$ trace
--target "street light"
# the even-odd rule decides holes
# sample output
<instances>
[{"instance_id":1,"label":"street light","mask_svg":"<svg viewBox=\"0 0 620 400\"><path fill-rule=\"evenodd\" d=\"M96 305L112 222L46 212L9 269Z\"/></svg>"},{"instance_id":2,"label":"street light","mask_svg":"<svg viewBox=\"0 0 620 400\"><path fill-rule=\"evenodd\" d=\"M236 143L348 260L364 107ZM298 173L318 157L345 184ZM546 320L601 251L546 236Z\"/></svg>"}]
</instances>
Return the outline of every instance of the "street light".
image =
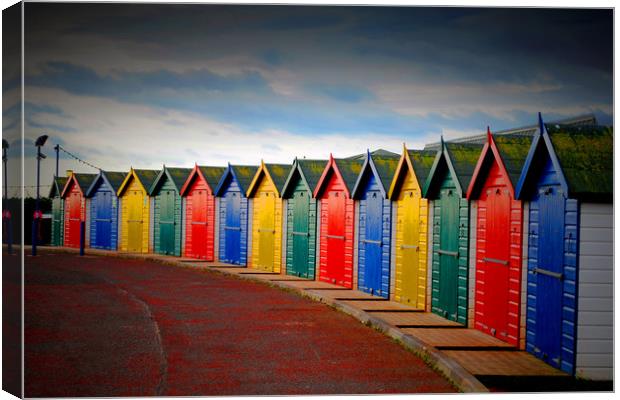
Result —
<instances>
[{"instance_id":1,"label":"street light","mask_svg":"<svg viewBox=\"0 0 620 400\"><path fill-rule=\"evenodd\" d=\"M4 231L6 234L7 248L8 254L12 254L12 234L11 215L8 206L8 191L7 168L7 151L9 147L8 141L2 138L2 156L4 176L4 206L2 212L2 218L4 227Z\"/></svg>"},{"instance_id":2,"label":"street light","mask_svg":"<svg viewBox=\"0 0 620 400\"><path fill-rule=\"evenodd\" d=\"M7 150L9 147L9 145L6 139L2 139L2 156L4 175L4 198L6 199L8 198L7 185L7 171L6 167L7 159Z\"/></svg>"},{"instance_id":3,"label":"street light","mask_svg":"<svg viewBox=\"0 0 620 400\"><path fill-rule=\"evenodd\" d=\"M39 192L40 184L40 160L47 158L41 151L41 147L45 144L48 138L48 135L42 135L37 138L35 145L37 148L37 174L36 197L35 210L33 218L32 243L32 256L36 256L36 250L38 235L39 222L41 218L40 205L40 196Z\"/></svg>"}]
</instances>

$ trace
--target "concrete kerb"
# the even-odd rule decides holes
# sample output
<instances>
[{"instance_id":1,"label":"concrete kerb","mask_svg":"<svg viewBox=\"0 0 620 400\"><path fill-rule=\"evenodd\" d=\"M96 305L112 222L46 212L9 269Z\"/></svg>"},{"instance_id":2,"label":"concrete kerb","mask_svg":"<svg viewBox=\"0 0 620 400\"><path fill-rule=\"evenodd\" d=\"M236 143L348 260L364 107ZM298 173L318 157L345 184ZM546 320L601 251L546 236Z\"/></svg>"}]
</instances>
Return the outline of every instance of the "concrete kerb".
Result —
<instances>
[{"instance_id":1,"label":"concrete kerb","mask_svg":"<svg viewBox=\"0 0 620 400\"><path fill-rule=\"evenodd\" d=\"M192 266L177 260L169 256L129 253L91 249L86 249L87 254L125 258L140 259L178 267L210 271L238 278L264 283L290 291L312 300L326 304L355 318L364 324L372 327L400 343L404 347L413 352L441 373L463 392L468 393L481 393L490 392L481 382L454 360L416 337L404 333L396 327L360 309L355 308L341 301L323 296L311 289L303 289L287 284L287 281L272 281L268 279L245 275L206 266ZM65 253L78 253L78 249L44 246L39 249Z\"/></svg>"}]
</instances>

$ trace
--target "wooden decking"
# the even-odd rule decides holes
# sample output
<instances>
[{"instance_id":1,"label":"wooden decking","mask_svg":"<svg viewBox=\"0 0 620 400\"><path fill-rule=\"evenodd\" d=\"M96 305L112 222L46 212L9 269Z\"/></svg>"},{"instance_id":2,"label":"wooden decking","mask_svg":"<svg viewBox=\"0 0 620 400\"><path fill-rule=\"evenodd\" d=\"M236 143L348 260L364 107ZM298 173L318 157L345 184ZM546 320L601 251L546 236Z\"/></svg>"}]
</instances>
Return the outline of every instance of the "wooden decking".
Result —
<instances>
[{"instance_id":1,"label":"wooden decking","mask_svg":"<svg viewBox=\"0 0 620 400\"><path fill-rule=\"evenodd\" d=\"M445 350L444 352L456 361L472 374L476 376L567 376L567 374L554 368L526 352L522 351L463 351Z\"/></svg>"},{"instance_id":2,"label":"wooden decking","mask_svg":"<svg viewBox=\"0 0 620 400\"><path fill-rule=\"evenodd\" d=\"M426 328L431 327L461 327L458 323L446 319L434 314L426 312L419 312L415 313L409 312L369 312L370 315L382 319L390 324L400 328L407 327L424 327Z\"/></svg>"}]
</instances>

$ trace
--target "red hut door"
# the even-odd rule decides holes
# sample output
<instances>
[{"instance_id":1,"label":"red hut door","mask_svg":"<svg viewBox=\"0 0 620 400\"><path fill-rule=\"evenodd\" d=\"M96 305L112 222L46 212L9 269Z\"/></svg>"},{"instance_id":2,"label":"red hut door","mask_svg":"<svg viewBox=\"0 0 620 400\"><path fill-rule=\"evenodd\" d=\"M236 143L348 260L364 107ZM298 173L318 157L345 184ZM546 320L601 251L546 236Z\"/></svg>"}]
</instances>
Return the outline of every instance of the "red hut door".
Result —
<instances>
[{"instance_id":1,"label":"red hut door","mask_svg":"<svg viewBox=\"0 0 620 400\"><path fill-rule=\"evenodd\" d=\"M342 285L345 279L344 274L345 234L345 198L344 193L337 191L328 192L328 222L326 239L327 245L327 271L326 276L322 277L325 281Z\"/></svg>"},{"instance_id":2,"label":"red hut door","mask_svg":"<svg viewBox=\"0 0 620 400\"><path fill-rule=\"evenodd\" d=\"M191 230L192 248L193 256L200 258L206 258L207 254L207 194L206 190L196 190L192 196L192 213Z\"/></svg>"},{"instance_id":3,"label":"red hut door","mask_svg":"<svg viewBox=\"0 0 620 400\"><path fill-rule=\"evenodd\" d=\"M80 244L80 233L81 209L82 195L76 190L72 190L69 194L68 198L69 220L66 229L65 245L68 247L79 248Z\"/></svg>"},{"instance_id":4,"label":"red hut door","mask_svg":"<svg viewBox=\"0 0 620 400\"><path fill-rule=\"evenodd\" d=\"M510 195L506 187L490 187L485 191L487 211L487 237L485 257L483 258L485 275L485 322L491 334L503 339L507 337L508 331L507 317L509 305L508 300L509 288L510 240Z\"/></svg>"}]
</instances>

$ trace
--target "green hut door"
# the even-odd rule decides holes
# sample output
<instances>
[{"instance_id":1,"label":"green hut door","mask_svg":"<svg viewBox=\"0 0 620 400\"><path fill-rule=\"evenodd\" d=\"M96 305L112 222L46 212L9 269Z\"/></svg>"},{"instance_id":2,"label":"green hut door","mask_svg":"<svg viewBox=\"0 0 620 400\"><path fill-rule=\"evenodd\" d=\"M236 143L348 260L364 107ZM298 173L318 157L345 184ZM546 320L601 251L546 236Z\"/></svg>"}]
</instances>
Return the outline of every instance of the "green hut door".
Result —
<instances>
[{"instance_id":1,"label":"green hut door","mask_svg":"<svg viewBox=\"0 0 620 400\"><path fill-rule=\"evenodd\" d=\"M162 253L167 254L174 254L174 250L175 222L174 218L175 200L175 192L172 190L163 190L160 195L161 199L160 212L160 248Z\"/></svg>"},{"instance_id":2,"label":"green hut door","mask_svg":"<svg viewBox=\"0 0 620 400\"><path fill-rule=\"evenodd\" d=\"M52 201L52 245L56 246L60 246L61 242L60 238L62 226L62 199L59 197L54 197Z\"/></svg>"},{"instance_id":3,"label":"green hut door","mask_svg":"<svg viewBox=\"0 0 620 400\"><path fill-rule=\"evenodd\" d=\"M309 268L308 264L309 252L309 194L305 191L296 191L293 195L293 228L292 232L293 248L293 257L292 274L298 276L305 277L309 277Z\"/></svg>"},{"instance_id":4,"label":"green hut door","mask_svg":"<svg viewBox=\"0 0 620 400\"><path fill-rule=\"evenodd\" d=\"M459 227L459 198L454 188L445 188L440 190L440 248L438 251L439 261L439 302L438 307L443 316L453 321L457 321L458 278L458 262L459 258L458 249Z\"/></svg>"}]
</instances>

